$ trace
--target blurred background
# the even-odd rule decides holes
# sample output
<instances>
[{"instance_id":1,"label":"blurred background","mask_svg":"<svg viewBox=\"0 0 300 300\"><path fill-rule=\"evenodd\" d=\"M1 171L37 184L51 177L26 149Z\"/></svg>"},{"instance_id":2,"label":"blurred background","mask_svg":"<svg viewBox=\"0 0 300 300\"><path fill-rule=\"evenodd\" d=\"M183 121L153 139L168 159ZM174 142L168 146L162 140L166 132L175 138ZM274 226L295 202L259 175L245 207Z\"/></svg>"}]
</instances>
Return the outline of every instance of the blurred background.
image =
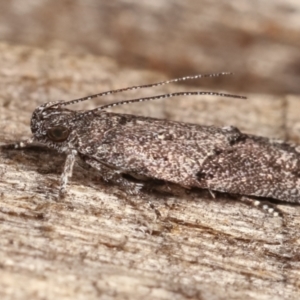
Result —
<instances>
[{"instance_id":1,"label":"blurred background","mask_svg":"<svg viewBox=\"0 0 300 300\"><path fill-rule=\"evenodd\" d=\"M96 0L0 0L0 40L15 44L36 46L46 49L59 49L74 54L91 54L109 56L119 64L132 68L160 71L170 78L198 73L229 71L239 74L229 80L222 78L211 81L220 88L236 91L275 94L299 94L300 90L300 0L294 0L184 0L141 0L137 1L129 0L102 1ZM209 87L210 81L206 80L202 84Z\"/></svg>"}]
</instances>

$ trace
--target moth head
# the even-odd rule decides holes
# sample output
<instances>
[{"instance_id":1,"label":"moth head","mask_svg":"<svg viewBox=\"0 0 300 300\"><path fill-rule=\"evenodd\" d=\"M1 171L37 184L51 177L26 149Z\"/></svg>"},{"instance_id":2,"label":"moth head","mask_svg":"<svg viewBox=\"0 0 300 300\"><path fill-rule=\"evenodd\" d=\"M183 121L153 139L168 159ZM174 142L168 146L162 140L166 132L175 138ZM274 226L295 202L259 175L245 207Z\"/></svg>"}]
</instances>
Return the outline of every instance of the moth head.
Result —
<instances>
[{"instance_id":1,"label":"moth head","mask_svg":"<svg viewBox=\"0 0 300 300\"><path fill-rule=\"evenodd\" d=\"M52 146L58 143L64 142L68 139L71 132L70 127L70 121L76 112L69 110L59 105L63 102L50 102L37 107L34 111L32 115L31 122L31 130L35 141L47 144L47 145Z\"/></svg>"}]
</instances>

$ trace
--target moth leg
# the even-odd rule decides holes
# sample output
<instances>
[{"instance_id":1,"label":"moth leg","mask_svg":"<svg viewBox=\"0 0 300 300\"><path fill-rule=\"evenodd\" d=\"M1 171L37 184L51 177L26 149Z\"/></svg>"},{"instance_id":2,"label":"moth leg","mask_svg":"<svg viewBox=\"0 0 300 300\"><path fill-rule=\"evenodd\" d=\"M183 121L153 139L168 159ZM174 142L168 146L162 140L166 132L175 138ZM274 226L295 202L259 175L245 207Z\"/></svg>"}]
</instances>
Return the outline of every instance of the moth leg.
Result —
<instances>
[{"instance_id":1,"label":"moth leg","mask_svg":"<svg viewBox=\"0 0 300 300\"><path fill-rule=\"evenodd\" d=\"M77 153L77 151L76 150L72 150L67 156L64 166L63 172L60 179L59 198L63 197L66 193L66 189L68 181L68 178L72 176L73 170L74 165Z\"/></svg>"},{"instance_id":2,"label":"moth leg","mask_svg":"<svg viewBox=\"0 0 300 300\"><path fill-rule=\"evenodd\" d=\"M277 208L277 206L267 201L263 201L255 199L250 198L245 196L241 196L241 201L251 205L258 208L274 217L282 216L282 214L281 210Z\"/></svg>"},{"instance_id":3,"label":"moth leg","mask_svg":"<svg viewBox=\"0 0 300 300\"><path fill-rule=\"evenodd\" d=\"M139 194L141 189L146 185L142 182L135 182L128 179L124 177L124 175L120 172L121 171L115 170L106 166L100 162L85 156L80 156L87 164L99 171L100 174L104 181L114 183L126 189L127 192L133 195L138 194Z\"/></svg>"},{"instance_id":4,"label":"moth leg","mask_svg":"<svg viewBox=\"0 0 300 300\"><path fill-rule=\"evenodd\" d=\"M108 180L103 177L106 181L112 182L126 189L126 192L132 195L136 195L140 194L141 189L145 186L145 183L141 182L135 182L130 180L123 176L125 175L121 173L114 171L116 172L109 173L109 179ZM106 173L106 177L108 174L108 173Z\"/></svg>"},{"instance_id":5,"label":"moth leg","mask_svg":"<svg viewBox=\"0 0 300 300\"><path fill-rule=\"evenodd\" d=\"M2 145L1 148L4 149L20 149L25 148L29 146L33 143L33 139L32 138L25 141L20 141L12 144Z\"/></svg>"}]
</instances>

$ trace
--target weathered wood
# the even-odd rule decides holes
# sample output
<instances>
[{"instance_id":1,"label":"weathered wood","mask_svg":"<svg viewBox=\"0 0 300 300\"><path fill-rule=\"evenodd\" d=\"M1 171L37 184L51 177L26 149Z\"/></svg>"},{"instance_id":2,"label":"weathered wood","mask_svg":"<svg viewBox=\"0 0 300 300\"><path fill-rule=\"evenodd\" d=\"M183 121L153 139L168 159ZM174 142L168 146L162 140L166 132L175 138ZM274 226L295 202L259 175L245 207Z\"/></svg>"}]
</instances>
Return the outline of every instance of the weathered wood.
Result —
<instances>
[{"instance_id":1,"label":"weathered wood","mask_svg":"<svg viewBox=\"0 0 300 300\"><path fill-rule=\"evenodd\" d=\"M125 195L115 187L104 184L96 173L77 163L69 187L69 194L62 202L55 199L64 157L50 150L34 147L22 150L6 150L0 152L0 299L227 299L298 299L300 294L299 238L300 210L299 206L279 205L285 214L285 226L281 218L272 218L229 197L217 195L216 200L206 191L179 197L145 193L144 198ZM61 99L66 100L114 88L164 80L161 74L121 68L112 61L103 57L84 56L78 57L57 51L44 52L38 49L0 44L1 84L0 107L1 144L24 139L30 136L29 122L33 108L44 102ZM250 95L247 101L211 98L193 98L175 99L125 106L120 111L193 122L223 125L235 125L248 132L282 138L286 136L298 140L296 113L299 109L299 96L291 96L284 98L261 95ZM138 96L185 89L175 85L158 89L139 91ZM106 98L80 104L80 108L90 108L112 99ZM114 99L137 97L135 92L117 96ZM199 88L196 81L193 90Z\"/></svg>"}]
</instances>

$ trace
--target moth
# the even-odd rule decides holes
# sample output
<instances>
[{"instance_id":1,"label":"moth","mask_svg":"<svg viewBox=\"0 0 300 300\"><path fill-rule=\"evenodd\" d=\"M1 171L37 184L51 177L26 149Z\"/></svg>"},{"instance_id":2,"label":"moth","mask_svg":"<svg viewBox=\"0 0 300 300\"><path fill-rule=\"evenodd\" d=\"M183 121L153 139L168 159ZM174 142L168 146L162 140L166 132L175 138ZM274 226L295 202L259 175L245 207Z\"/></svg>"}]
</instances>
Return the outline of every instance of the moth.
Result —
<instances>
[{"instance_id":1,"label":"moth","mask_svg":"<svg viewBox=\"0 0 300 300\"><path fill-rule=\"evenodd\" d=\"M117 102L85 111L76 111L66 108L71 105L94 98L130 90L153 87L186 80L226 75L232 74L223 71L223 73L189 76L146 85L129 87L105 92L82 98L64 102L62 101L46 103L36 108L32 114L31 123L32 138L21 146L34 142L38 142L67 155L61 179L59 191L60 195L65 195L67 188L68 178L72 176L74 163L77 156L90 166L98 170L103 179L120 185L134 193L139 191L148 181L157 180L178 185L186 189L197 188L226 193L275 199L287 202L300 203L300 166L299 147L284 142L243 133L233 126L221 127L198 125L126 114L107 112L106 109L121 105L179 96L187 96L210 95L243 99L243 96L222 93L201 91L172 93Z\"/></svg>"}]
</instances>

